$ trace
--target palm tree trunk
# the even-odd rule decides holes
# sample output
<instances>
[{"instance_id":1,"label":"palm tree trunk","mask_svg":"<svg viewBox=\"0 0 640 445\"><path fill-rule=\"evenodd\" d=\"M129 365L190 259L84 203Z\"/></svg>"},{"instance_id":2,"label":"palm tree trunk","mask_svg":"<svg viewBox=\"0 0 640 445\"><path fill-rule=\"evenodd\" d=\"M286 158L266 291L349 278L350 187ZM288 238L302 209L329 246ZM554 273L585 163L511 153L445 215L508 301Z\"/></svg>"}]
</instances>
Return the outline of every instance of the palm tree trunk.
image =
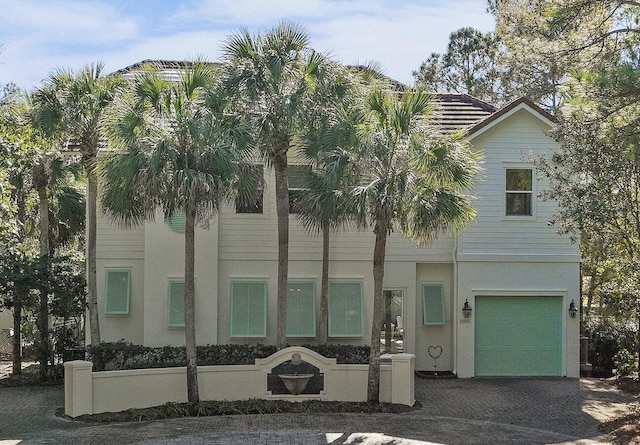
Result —
<instances>
[{"instance_id":1,"label":"palm tree trunk","mask_svg":"<svg viewBox=\"0 0 640 445\"><path fill-rule=\"evenodd\" d=\"M274 163L276 194L276 203L278 226L278 255L277 290L277 340L278 348L282 348L286 346L286 308L288 284L288 257L289 235L289 207L287 151L283 149L279 149L274 159Z\"/></svg>"},{"instance_id":2,"label":"palm tree trunk","mask_svg":"<svg viewBox=\"0 0 640 445\"><path fill-rule=\"evenodd\" d=\"M187 208L186 213L185 240L185 271L184 294L185 328L185 339L187 364L186 368L188 401L189 405L194 406L199 402L199 394L197 368L196 336L195 323L195 273L194 269L195 257L195 210Z\"/></svg>"},{"instance_id":3,"label":"palm tree trunk","mask_svg":"<svg viewBox=\"0 0 640 445\"><path fill-rule=\"evenodd\" d=\"M43 166L40 166L36 179L37 190L39 198L39 240L40 258L45 264L45 273L46 279L41 283L39 301L37 320L38 331L40 335L39 354L40 367L39 372L41 381L46 381L48 375L49 365L50 344L49 339L49 315L48 311L49 307L48 303L49 295L48 283L51 276L49 257L50 252L49 241L49 204L46 186L48 182L48 176Z\"/></svg>"},{"instance_id":4,"label":"palm tree trunk","mask_svg":"<svg viewBox=\"0 0 640 445\"><path fill-rule=\"evenodd\" d=\"M330 231L329 224L325 223L322 228L322 242L323 246L322 255L322 273L321 280L320 303L319 327L318 342L323 345L328 343L328 291L329 269L330 237Z\"/></svg>"},{"instance_id":5,"label":"palm tree trunk","mask_svg":"<svg viewBox=\"0 0 640 445\"><path fill-rule=\"evenodd\" d=\"M14 332L13 341L13 350L12 373L14 375L21 375L21 363L22 365L21 356L21 318L23 302L27 296L28 290L21 285L15 287L15 291L13 305L13 328Z\"/></svg>"},{"instance_id":6,"label":"palm tree trunk","mask_svg":"<svg viewBox=\"0 0 640 445\"><path fill-rule=\"evenodd\" d=\"M13 326L14 330L13 345L13 354L12 371L13 375L22 375L21 368L22 363L21 358L21 320L23 303L27 300L29 289L21 284L16 285L13 304ZM16 217L18 224L18 239L23 241L25 236L26 204L23 194L18 193L16 197L16 206L17 208Z\"/></svg>"},{"instance_id":7,"label":"palm tree trunk","mask_svg":"<svg viewBox=\"0 0 640 445\"><path fill-rule=\"evenodd\" d=\"M87 179L87 196L86 235L87 293L87 297L90 327L90 338L92 346L97 346L101 343L99 323L99 318L97 294L97 277L96 254L97 226L97 178L93 164L95 157L92 161L85 161L85 168Z\"/></svg>"},{"instance_id":8,"label":"palm tree trunk","mask_svg":"<svg viewBox=\"0 0 640 445\"><path fill-rule=\"evenodd\" d=\"M373 263L374 295L373 315L372 324L368 378L367 400L370 404L379 402L380 377L381 335L382 322L384 315L384 297L383 293L384 265L386 250L387 231L383 222L377 221L374 231L375 235L375 239Z\"/></svg>"}]
</instances>

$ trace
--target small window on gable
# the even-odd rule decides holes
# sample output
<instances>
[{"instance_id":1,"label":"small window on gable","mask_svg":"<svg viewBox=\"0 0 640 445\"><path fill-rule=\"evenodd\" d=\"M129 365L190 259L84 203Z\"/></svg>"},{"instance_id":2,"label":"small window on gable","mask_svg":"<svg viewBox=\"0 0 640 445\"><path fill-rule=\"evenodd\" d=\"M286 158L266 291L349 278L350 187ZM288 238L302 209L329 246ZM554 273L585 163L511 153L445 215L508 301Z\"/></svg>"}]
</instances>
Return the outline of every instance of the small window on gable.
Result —
<instances>
[{"instance_id":1,"label":"small window on gable","mask_svg":"<svg viewBox=\"0 0 640 445\"><path fill-rule=\"evenodd\" d=\"M330 337L363 337L363 288L361 282L329 282L328 321L328 332Z\"/></svg>"},{"instance_id":2,"label":"small window on gable","mask_svg":"<svg viewBox=\"0 0 640 445\"><path fill-rule=\"evenodd\" d=\"M255 214L263 214L263 196L264 192L262 187L262 183L260 180L260 185L255 191L255 195L253 200L243 200L238 197L235 200L235 205L236 213ZM261 178L263 177L263 165L252 165L253 174Z\"/></svg>"},{"instance_id":3,"label":"small window on gable","mask_svg":"<svg viewBox=\"0 0 640 445\"><path fill-rule=\"evenodd\" d=\"M529 168L508 168L506 171L506 216L533 216L533 170Z\"/></svg>"},{"instance_id":4,"label":"small window on gable","mask_svg":"<svg viewBox=\"0 0 640 445\"><path fill-rule=\"evenodd\" d=\"M185 233L186 227L186 213L181 210L175 212L169 220L168 223L169 227L175 232L180 233Z\"/></svg>"},{"instance_id":5,"label":"small window on gable","mask_svg":"<svg viewBox=\"0 0 640 445\"><path fill-rule=\"evenodd\" d=\"M105 313L117 315L120 314L129 314L130 302L131 276L131 271L128 269L107 269L105 272Z\"/></svg>"},{"instance_id":6,"label":"small window on gable","mask_svg":"<svg viewBox=\"0 0 640 445\"><path fill-rule=\"evenodd\" d=\"M299 213L296 205L301 195L307 187L307 178L312 169L311 165L288 165L288 178L289 204L289 209L290 213Z\"/></svg>"},{"instance_id":7,"label":"small window on gable","mask_svg":"<svg viewBox=\"0 0 640 445\"><path fill-rule=\"evenodd\" d=\"M286 337L315 337L316 333L315 306L315 282L288 282L288 290L286 315L287 319L286 324Z\"/></svg>"},{"instance_id":8,"label":"small window on gable","mask_svg":"<svg viewBox=\"0 0 640 445\"><path fill-rule=\"evenodd\" d=\"M442 284L423 284L422 287L423 313L423 325L445 325L444 289Z\"/></svg>"},{"instance_id":9,"label":"small window on gable","mask_svg":"<svg viewBox=\"0 0 640 445\"><path fill-rule=\"evenodd\" d=\"M184 280L170 280L168 287L168 327L185 327L184 295Z\"/></svg>"},{"instance_id":10,"label":"small window on gable","mask_svg":"<svg viewBox=\"0 0 640 445\"><path fill-rule=\"evenodd\" d=\"M262 281L257 282L233 281L231 284L230 319L230 337L266 337L267 333L267 283Z\"/></svg>"}]
</instances>

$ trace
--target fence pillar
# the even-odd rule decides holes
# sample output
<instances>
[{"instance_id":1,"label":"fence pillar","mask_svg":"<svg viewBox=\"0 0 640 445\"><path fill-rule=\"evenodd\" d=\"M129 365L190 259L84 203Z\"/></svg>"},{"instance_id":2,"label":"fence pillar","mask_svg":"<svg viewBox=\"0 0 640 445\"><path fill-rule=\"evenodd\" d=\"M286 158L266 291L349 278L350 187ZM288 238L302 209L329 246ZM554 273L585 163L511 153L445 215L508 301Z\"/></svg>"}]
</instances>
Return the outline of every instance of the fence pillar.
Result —
<instances>
[{"instance_id":1,"label":"fence pillar","mask_svg":"<svg viewBox=\"0 0 640 445\"><path fill-rule=\"evenodd\" d=\"M91 362L77 360L64 363L65 407L65 414L73 418L86 414L93 414L92 366Z\"/></svg>"},{"instance_id":2,"label":"fence pillar","mask_svg":"<svg viewBox=\"0 0 640 445\"><path fill-rule=\"evenodd\" d=\"M413 406L415 402L414 374L415 366L415 355L411 354L391 354L392 370L392 403Z\"/></svg>"}]
</instances>

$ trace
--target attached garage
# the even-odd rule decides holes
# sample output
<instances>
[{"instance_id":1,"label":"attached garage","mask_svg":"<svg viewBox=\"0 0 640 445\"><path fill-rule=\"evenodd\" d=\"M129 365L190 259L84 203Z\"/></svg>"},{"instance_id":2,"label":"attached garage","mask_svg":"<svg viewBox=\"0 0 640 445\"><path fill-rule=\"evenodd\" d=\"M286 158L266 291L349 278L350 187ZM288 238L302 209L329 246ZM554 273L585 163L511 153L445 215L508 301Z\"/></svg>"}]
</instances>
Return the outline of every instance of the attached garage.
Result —
<instances>
[{"instance_id":1,"label":"attached garage","mask_svg":"<svg viewBox=\"0 0 640 445\"><path fill-rule=\"evenodd\" d=\"M563 301L562 297L536 296L477 296L475 300L475 376L562 376L562 327Z\"/></svg>"}]
</instances>

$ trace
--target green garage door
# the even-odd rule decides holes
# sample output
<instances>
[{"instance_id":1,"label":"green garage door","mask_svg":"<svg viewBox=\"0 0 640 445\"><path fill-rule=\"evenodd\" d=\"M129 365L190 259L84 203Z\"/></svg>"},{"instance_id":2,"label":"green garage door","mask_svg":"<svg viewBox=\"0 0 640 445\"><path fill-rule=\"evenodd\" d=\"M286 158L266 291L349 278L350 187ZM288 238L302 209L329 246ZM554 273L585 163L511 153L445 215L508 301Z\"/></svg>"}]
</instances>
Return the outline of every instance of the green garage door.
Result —
<instances>
[{"instance_id":1,"label":"green garage door","mask_svg":"<svg viewBox=\"0 0 640 445\"><path fill-rule=\"evenodd\" d=\"M475 376L562 376L562 297L502 297L480 296L475 298Z\"/></svg>"}]
</instances>

